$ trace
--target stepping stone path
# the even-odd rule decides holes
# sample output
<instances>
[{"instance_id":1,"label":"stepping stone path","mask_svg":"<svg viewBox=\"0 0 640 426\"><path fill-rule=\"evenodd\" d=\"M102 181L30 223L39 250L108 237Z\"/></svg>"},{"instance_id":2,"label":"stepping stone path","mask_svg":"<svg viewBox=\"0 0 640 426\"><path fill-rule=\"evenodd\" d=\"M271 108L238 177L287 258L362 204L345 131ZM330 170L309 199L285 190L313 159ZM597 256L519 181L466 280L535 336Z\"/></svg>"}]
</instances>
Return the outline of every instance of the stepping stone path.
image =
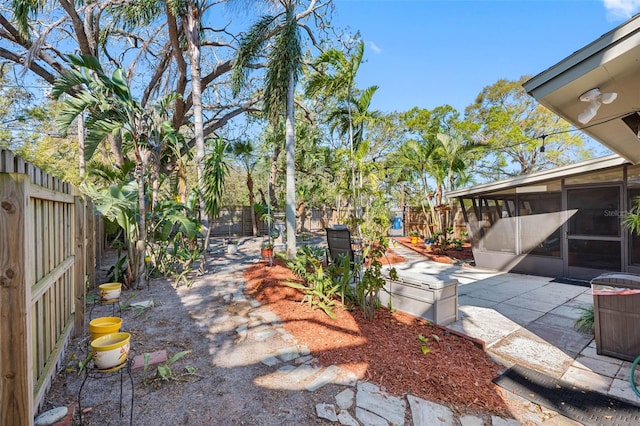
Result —
<instances>
[{"instance_id":1,"label":"stepping stone path","mask_svg":"<svg viewBox=\"0 0 640 426\"><path fill-rule=\"evenodd\" d=\"M318 401L316 408L316 417L342 425L356 426L453 425L473 426L486 424L484 419L469 414L457 416L447 407L409 395L405 398L396 397L383 391L376 385L358 380L354 374L335 365L321 366L306 346L300 344L283 328L281 319L266 307L244 295L244 281L241 277L241 268L234 271L221 271L215 274L215 280L225 285L217 287L217 293L228 306L230 313L224 316L224 322L233 323L236 335L235 345L252 345L252 352L256 358L250 362L259 362L273 369L271 373L255 378L256 384L276 389L298 390L304 392L313 392L328 384L344 387L332 401ZM515 420L492 416L491 426L514 426L522 424ZM221 326L223 322L219 319L213 322Z\"/></svg>"}]
</instances>

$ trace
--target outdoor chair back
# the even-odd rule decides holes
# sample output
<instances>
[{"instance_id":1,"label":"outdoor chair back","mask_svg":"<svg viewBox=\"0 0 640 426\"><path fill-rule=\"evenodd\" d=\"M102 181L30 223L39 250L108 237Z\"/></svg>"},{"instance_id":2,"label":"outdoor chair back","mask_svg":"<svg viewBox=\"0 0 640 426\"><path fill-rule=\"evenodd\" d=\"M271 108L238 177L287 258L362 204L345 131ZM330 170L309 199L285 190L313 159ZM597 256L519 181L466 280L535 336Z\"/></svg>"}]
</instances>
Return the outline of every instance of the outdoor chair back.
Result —
<instances>
[{"instance_id":1,"label":"outdoor chair back","mask_svg":"<svg viewBox=\"0 0 640 426\"><path fill-rule=\"evenodd\" d=\"M325 228L327 240L327 264L339 262L339 259L343 256L347 258L352 266L353 266L355 256L352 246L351 234L348 228L344 227L334 227L332 228Z\"/></svg>"}]
</instances>

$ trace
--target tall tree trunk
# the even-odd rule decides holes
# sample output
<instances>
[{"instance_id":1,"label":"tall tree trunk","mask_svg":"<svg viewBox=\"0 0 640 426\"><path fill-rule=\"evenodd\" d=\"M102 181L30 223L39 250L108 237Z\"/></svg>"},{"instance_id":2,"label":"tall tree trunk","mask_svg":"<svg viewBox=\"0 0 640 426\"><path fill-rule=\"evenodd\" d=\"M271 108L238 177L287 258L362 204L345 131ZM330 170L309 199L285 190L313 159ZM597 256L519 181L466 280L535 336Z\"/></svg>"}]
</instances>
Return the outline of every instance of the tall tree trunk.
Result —
<instances>
[{"instance_id":1,"label":"tall tree trunk","mask_svg":"<svg viewBox=\"0 0 640 426\"><path fill-rule=\"evenodd\" d=\"M124 166L124 157L122 153L122 140L119 133L115 135L109 135L108 138L110 149L115 161L117 166L121 168Z\"/></svg>"},{"instance_id":2,"label":"tall tree trunk","mask_svg":"<svg viewBox=\"0 0 640 426\"><path fill-rule=\"evenodd\" d=\"M85 180L84 179L86 173L85 152L85 141L84 116L82 112L78 116L77 124L78 128L78 139L79 161L79 173L81 180Z\"/></svg>"},{"instance_id":3,"label":"tall tree trunk","mask_svg":"<svg viewBox=\"0 0 640 426\"><path fill-rule=\"evenodd\" d=\"M203 243L203 255L206 262L206 254L210 233L209 218L205 206L204 194L205 146L203 122L201 83L200 50L200 39L199 35L200 25L200 12L196 5L190 2L183 20L184 30L187 41L190 58L192 95L194 123L194 131L196 151L195 157L199 192L199 207L202 223L205 233L205 239Z\"/></svg>"},{"instance_id":4,"label":"tall tree trunk","mask_svg":"<svg viewBox=\"0 0 640 426\"><path fill-rule=\"evenodd\" d=\"M274 208L278 208L278 204L275 192L276 184L276 179L278 171L278 160L281 150L281 144L276 144L273 151L271 160L269 177L269 181L268 196L270 201L270 205Z\"/></svg>"},{"instance_id":5,"label":"tall tree trunk","mask_svg":"<svg viewBox=\"0 0 640 426\"><path fill-rule=\"evenodd\" d=\"M139 210L138 221L138 238L135 242L135 257L129 259L130 265L135 274L134 278L138 288L144 288L147 284L147 277L145 271L145 258L147 234L146 229L146 210L145 201L144 178L144 168L142 158L138 148L136 146L136 166L135 173L138 189L138 206Z\"/></svg>"},{"instance_id":6,"label":"tall tree trunk","mask_svg":"<svg viewBox=\"0 0 640 426\"><path fill-rule=\"evenodd\" d=\"M177 191L180 197L180 202L186 204L188 195L187 180L187 174L184 162L180 159L177 159L176 163L177 171Z\"/></svg>"},{"instance_id":7,"label":"tall tree trunk","mask_svg":"<svg viewBox=\"0 0 640 426\"><path fill-rule=\"evenodd\" d=\"M246 181L248 190L249 205L251 210L252 228L252 236L256 236L258 232L258 222L256 217L256 213L254 207L255 203L254 186L253 178L251 172L247 170L247 177Z\"/></svg>"},{"instance_id":8,"label":"tall tree trunk","mask_svg":"<svg viewBox=\"0 0 640 426\"><path fill-rule=\"evenodd\" d=\"M290 74L287 93L286 108L285 139L286 163L286 207L285 211L287 236L287 258L291 259L296 257L296 214L295 209L296 205L295 198L295 139L294 116L294 99L295 77L293 73Z\"/></svg>"}]
</instances>

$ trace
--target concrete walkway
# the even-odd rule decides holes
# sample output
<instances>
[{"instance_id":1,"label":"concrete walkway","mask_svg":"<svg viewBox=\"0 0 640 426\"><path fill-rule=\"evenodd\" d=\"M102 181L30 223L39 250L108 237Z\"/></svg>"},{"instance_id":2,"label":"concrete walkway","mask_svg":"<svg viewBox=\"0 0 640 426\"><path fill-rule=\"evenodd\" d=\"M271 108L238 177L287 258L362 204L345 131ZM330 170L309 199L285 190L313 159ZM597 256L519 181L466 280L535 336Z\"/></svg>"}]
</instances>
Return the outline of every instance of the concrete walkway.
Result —
<instances>
[{"instance_id":1,"label":"concrete walkway","mask_svg":"<svg viewBox=\"0 0 640 426\"><path fill-rule=\"evenodd\" d=\"M593 304L593 297L589 287L551 282L554 278L485 270L467 266L442 264L426 260L421 256L403 246L396 250L414 264L416 270L446 279L454 278L459 281L458 320L447 327L484 341L490 355L507 367L516 364L522 365L574 384L640 405L640 401L631 388L629 378L631 363L607 356L597 355L594 337L576 331L574 325L581 313L581 308Z\"/></svg>"}]
</instances>

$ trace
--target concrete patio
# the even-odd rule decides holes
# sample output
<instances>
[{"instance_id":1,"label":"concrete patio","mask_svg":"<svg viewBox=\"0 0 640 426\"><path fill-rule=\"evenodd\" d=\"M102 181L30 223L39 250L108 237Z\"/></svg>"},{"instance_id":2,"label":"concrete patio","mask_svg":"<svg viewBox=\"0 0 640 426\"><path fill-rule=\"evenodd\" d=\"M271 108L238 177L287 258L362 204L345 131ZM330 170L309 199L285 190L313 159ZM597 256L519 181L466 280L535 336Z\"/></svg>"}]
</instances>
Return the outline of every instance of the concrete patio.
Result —
<instances>
[{"instance_id":1,"label":"concrete patio","mask_svg":"<svg viewBox=\"0 0 640 426\"><path fill-rule=\"evenodd\" d=\"M485 342L488 353L506 367L517 364L533 369L562 380L640 405L640 400L630 387L629 376L631 363L611 357L598 355L593 337L576 331L573 325L581 312L580 308L593 303L590 287L552 282L553 278L485 270L472 267L444 264L430 261L404 247L398 247L396 251L408 260L403 269L407 268L416 273L425 273L447 280L454 278L458 280L458 320L447 327Z\"/></svg>"}]
</instances>

